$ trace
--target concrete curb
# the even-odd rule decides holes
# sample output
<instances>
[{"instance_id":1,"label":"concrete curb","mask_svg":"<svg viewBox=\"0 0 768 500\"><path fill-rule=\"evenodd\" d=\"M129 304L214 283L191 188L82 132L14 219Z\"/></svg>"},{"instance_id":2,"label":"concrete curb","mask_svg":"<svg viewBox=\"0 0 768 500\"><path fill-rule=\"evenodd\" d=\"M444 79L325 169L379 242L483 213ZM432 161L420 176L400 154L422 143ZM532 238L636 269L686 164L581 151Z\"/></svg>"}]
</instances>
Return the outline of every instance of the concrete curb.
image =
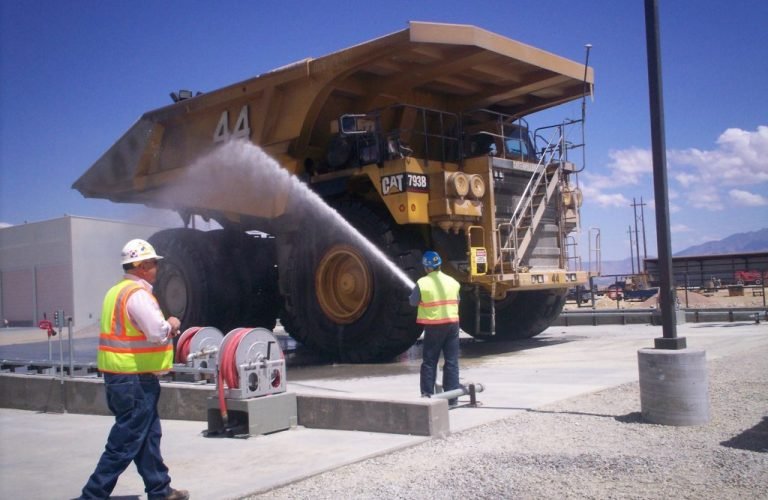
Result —
<instances>
[{"instance_id":1,"label":"concrete curb","mask_svg":"<svg viewBox=\"0 0 768 500\"><path fill-rule=\"evenodd\" d=\"M450 433L447 400L429 399L414 401L398 401L386 399L309 395L296 394L298 424L308 428L375 432L421 436L444 437ZM102 378L63 378L44 375L0 374L0 407L51 413L70 413L92 415L110 415L105 399ZM162 419L207 421L209 404L208 399L217 393L212 387L167 383L162 383L159 412Z\"/></svg>"}]
</instances>

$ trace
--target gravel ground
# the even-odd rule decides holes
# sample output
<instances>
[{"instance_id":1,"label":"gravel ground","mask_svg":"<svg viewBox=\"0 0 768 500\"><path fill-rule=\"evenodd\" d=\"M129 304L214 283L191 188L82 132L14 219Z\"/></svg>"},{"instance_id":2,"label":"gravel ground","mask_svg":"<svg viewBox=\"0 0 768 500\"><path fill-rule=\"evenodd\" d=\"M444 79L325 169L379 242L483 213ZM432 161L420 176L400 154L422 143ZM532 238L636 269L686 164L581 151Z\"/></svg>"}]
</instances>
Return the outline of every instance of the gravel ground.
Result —
<instances>
[{"instance_id":1,"label":"gravel ground","mask_svg":"<svg viewBox=\"0 0 768 500\"><path fill-rule=\"evenodd\" d=\"M338 469L249 498L291 499L386 498L390 499L545 498L611 499L618 498L667 499L768 499L768 347L707 362L712 418L707 425L680 427L655 425L642 422L638 382L566 400L534 410L522 411L513 417Z\"/></svg>"}]
</instances>

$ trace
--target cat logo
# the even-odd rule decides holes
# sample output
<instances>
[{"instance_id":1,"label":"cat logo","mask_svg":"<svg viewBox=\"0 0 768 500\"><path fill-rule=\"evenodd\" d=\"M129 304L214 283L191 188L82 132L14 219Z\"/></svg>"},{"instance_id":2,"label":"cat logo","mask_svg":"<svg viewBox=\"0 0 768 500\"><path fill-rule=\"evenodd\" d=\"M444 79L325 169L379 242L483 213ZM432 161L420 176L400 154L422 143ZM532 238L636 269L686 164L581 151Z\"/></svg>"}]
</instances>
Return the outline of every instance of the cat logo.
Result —
<instances>
[{"instance_id":1,"label":"cat logo","mask_svg":"<svg viewBox=\"0 0 768 500\"><path fill-rule=\"evenodd\" d=\"M381 190L383 195L396 194L406 191L410 192L425 193L429 191L427 176L423 174L403 173L391 175L381 177Z\"/></svg>"},{"instance_id":2,"label":"cat logo","mask_svg":"<svg viewBox=\"0 0 768 500\"><path fill-rule=\"evenodd\" d=\"M403 192L403 182L404 174L396 174L382 177L381 182L381 187L383 195L395 194Z\"/></svg>"}]
</instances>

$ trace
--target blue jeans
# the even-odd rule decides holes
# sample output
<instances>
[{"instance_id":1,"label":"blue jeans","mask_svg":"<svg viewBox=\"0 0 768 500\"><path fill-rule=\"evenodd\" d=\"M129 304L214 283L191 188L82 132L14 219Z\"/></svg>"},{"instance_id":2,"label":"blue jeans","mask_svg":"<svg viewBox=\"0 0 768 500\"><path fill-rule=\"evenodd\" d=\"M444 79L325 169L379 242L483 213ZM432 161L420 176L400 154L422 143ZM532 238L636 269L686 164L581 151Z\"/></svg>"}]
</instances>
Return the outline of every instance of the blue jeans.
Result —
<instances>
[{"instance_id":1,"label":"blue jeans","mask_svg":"<svg viewBox=\"0 0 768 500\"><path fill-rule=\"evenodd\" d=\"M424 331L423 350L423 359L420 374L420 386L422 395L433 395L438 361L442 350L444 359L443 380L443 390L448 391L459 388L459 366L458 362L459 352L459 323L450 323L452 324L434 325L426 326ZM448 404L455 404L457 399L451 399Z\"/></svg>"},{"instance_id":2,"label":"blue jeans","mask_svg":"<svg viewBox=\"0 0 768 500\"><path fill-rule=\"evenodd\" d=\"M170 478L160 452L160 442L162 434L157 405L160 393L160 384L156 375L117 374L103 373L108 407L115 416L115 422L109 434L106 446L94 472L83 489L81 499L105 499L109 497L115 486L119 477L131 462L135 462L138 471L144 481L146 493L150 499L166 497L170 492Z\"/></svg>"}]
</instances>

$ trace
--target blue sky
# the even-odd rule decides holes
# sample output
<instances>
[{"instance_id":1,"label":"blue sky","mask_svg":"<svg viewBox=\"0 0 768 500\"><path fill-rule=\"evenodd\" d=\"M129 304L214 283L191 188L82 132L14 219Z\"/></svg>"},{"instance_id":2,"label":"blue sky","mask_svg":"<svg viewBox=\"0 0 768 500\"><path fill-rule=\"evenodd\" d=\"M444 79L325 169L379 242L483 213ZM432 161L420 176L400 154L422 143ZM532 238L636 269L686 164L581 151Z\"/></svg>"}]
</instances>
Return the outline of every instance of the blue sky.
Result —
<instances>
[{"instance_id":1,"label":"blue sky","mask_svg":"<svg viewBox=\"0 0 768 500\"><path fill-rule=\"evenodd\" d=\"M590 60L596 75L595 97L587 106L587 169L579 178L586 196L582 212L585 235L589 227L600 228L604 260L629 257L628 227L634 224L632 200L643 198L649 255L656 255L643 0L568 0L514 1L392 0L385 2L297 1L188 1L0 0L0 224L14 224L44 220L67 214L144 222L158 217L142 207L85 199L69 186L146 111L170 104L169 92L180 89L213 90L306 57L316 57L405 28L409 20L471 24L581 62L586 42L593 45ZM768 2L761 0L659 0L673 251L735 233L768 228ZM561 107L556 119L579 116L579 102ZM586 238L582 238L582 257L588 260Z\"/></svg>"}]
</instances>

